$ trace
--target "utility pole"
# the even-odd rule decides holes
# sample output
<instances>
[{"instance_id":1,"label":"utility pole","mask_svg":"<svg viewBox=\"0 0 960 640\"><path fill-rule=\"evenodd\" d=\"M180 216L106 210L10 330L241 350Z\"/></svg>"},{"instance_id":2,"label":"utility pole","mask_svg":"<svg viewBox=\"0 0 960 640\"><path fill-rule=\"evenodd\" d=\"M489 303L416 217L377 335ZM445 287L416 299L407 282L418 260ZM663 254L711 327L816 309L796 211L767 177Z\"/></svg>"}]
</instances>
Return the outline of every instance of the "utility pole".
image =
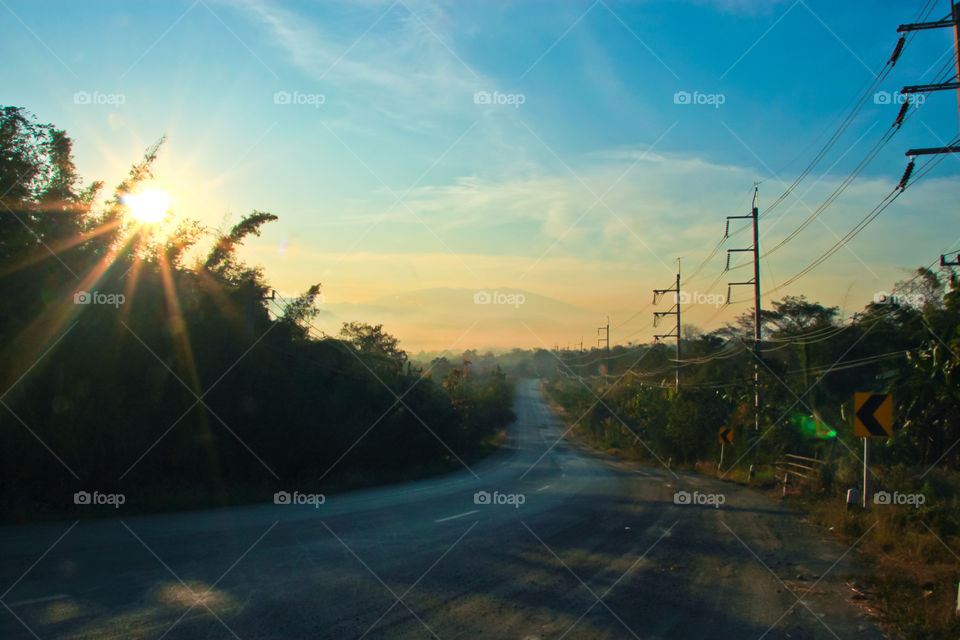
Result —
<instances>
[{"instance_id":1,"label":"utility pole","mask_svg":"<svg viewBox=\"0 0 960 640\"><path fill-rule=\"evenodd\" d=\"M607 354L606 371L606 375L611 372L609 355L610 349L610 326L609 317L608 315L606 325L598 328L597 333L598 336L597 341L598 349L601 343L605 343L605 349ZM603 333L605 330L605 338Z\"/></svg>"},{"instance_id":2,"label":"utility pole","mask_svg":"<svg viewBox=\"0 0 960 640\"><path fill-rule=\"evenodd\" d=\"M955 0L951 0L951 14L936 22L917 23L900 25L897 29L898 33L941 28L952 28L954 36L954 64L955 74L952 82L944 82L932 84L906 86L901 89L901 94L906 95L953 89L957 91L958 115L960 115L960 4ZM960 146L955 145L940 147L910 149L904 154L911 157L911 168L913 164L913 158L918 155L929 155L949 153L960 153ZM945 255L941 255L941 266L948 266L960 264L960 259L948 262ZM906 179L902 179L900 187L905 187Z\"/></svg>"},{"instance_id":3,"label":"utility pole","mask_svg":"<svg viewBox=\"0 0 960 640\"><path fill-rule=\"evenodd\" d=\"M753 227L753 247L744 249L727 249L727 271L730 267L730 254L734 252L753 252L754 277L752 281L744 282L728 283L727 305L730 301L731 286L753 285L754 289L755 307L754 345L753 350L755 358L754 386L755 394L755 429L759 432L760 394L759 375L761 359L762 322L761 317L760 273L759 238L758 183L755 183L755 191L752 210L751 214L743 216L728 216L725 237L729 237L729 227L731 219L751 219Z\"/></svg>"},{"instance_id":4,"label":"utility pole","mask_svg":"<svg viewBox=\"0 0 960 640\"><path fill-rule=\"evenodd\" d=\"M597 345L599 349L601 344L605 343L605 348L609 353L610 345L609 340L610 332L610 328L609 317L608 315L606 325L601 327L597 328ZM605 338L603 333L605 330Z\"/></svg>"},{"instance_id":5,"label":"utility pole","mask_svg":"<svg viewBox=\"0 0 960 640\"><path fill-rule=\"evenodd\" d=\"M657 304L664 293L674 292L675 296L675 306L672 310L663 312L654 312L654 327L658 326L660 319L665 316L672 315L676 315L676 324L674 333L655 335L655 341L658 342L662 338L676 338L676 348L675 357L676 361L675 382L675 389L678 393L680 388L681 328L680 261L679 257L677 260L678 268L674 287L663 289L654 289L654 304Z\"/></svg>"},{"instance_id":6,"label":"utility pole","mask_svg":"<svg viewBox=\"0 0 960 640\"><path fill-rule=\"evenodd\" d=\"M951 0L951 13L946 17L936 22L917 23L900 25L897 29L898 33L941 28L952 28L954 34L955 58L954 62L955 70L955 75L952 82L946 82L923 85L904 86L900 92L905 95L944 90L957 90L958 108L958 114L960 114L960 5L955 0ZM960 152L960 147L956 146L909 150L906 154L910 156Z\"/></svg>"}]
</instances>

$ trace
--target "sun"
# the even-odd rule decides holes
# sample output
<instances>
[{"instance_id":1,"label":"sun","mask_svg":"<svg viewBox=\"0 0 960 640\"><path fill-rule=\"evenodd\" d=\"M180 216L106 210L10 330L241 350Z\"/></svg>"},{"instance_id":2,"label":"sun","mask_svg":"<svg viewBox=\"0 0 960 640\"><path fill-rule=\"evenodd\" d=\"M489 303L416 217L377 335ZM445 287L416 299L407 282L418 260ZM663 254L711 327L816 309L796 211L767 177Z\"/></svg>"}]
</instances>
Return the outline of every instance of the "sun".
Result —
<instances>
[{"instance_id":1,"label":"sun","mask_svg":"<svg viewBox=\"0 0 960 640\"><path fill-rule=\"evenodd\" d=\"M130 214L134 219L142 224L154 224L162 221L174 200L164 191L153 189L146 189L139 191L122 195L121 200L128 209Z\"/></svg>"}]
</instances>

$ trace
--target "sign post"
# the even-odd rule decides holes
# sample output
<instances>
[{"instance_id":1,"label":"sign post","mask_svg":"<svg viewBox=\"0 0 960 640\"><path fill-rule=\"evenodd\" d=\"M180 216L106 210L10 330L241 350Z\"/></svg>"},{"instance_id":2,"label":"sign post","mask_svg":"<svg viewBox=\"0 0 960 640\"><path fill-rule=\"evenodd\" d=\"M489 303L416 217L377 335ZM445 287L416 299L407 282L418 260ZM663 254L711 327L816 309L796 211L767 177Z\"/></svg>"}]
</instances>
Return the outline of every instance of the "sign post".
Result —
<instances>
[{"instance_id":1,"label":"sign post","mask_svg":"<svg viewBox=\"0 0 960 640\"><path fill-rule=\"evenodd\" d=\"M721 470L724 457L725 444L729 443L732 444L733 433L733 429L728 427L721 427L718 434L718 439L721 445L720 460L718 466L718 471Z\"/></svg>"},{"instance_id":2,"label":"sign post","mask_svg":"<svg viewBox=\"0 0 960 640\"><path fill-rule=\"evenodd\" d=\"M893 406L891 394L879 394L867 392L856 392L854 398L854 436L864 437L863 472L863 488L862 505L864 509L869 508L869 469L870 439L874 437L886 438L892 436L893 430Z\"/></svg>"},{"instance_id":3,"label":"sign post","mask_svg":"<svg viewBox=\"0 0 960 640\"><path fill-rule=\"evenodd\" d=\"M863 485L862 506L865 510L869 508L869 465L870 443L870 437L864 437L864 451L863 480Z\"/></svg>"}]
</instances>

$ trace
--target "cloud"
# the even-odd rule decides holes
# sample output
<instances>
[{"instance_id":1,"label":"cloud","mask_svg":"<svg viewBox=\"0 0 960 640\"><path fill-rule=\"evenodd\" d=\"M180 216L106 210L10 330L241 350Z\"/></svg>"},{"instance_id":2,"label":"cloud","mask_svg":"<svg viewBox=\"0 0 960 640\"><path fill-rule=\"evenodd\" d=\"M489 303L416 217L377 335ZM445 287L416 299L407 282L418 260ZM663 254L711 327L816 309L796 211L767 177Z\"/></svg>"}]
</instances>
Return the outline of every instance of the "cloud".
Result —
<instances>
[{"instance_id":1,"label":"cloud","mask_svg":"<svg viewBox=\"0 0 960 640\"><path fill-rule=\"evenodd\" d=\"M371 2L351 6L349 12L341 5L304 7L297 12L270 0L242 0L239 5L250 18L267 29L274 42L286 52L292 65L317 82L334 89L338 94L330 99L349 104L351 111L373 111L404 129L433 130L438 126L435 116L461 114L465 106L472 105L473 94L483 82L452 49L442 7L427 3L387 3ZM321 18L307 13L331 10L331 16Z\"/></svg>"},{"instance_id":2,"label":"cloud","mask_svg":"<svg viewBox=\"0 0 960 640\"><path fill-rule=\"evenodd\" d=\"M356 251L417 254L447 250L459 256L517 256L523 263L515 275L524 279L543 267L537 263L544 258L621 263L626 269L641 268L661 276L672 272L677 255L690 264L699 264L722 237L727 217L749 214L754 180L761 176L755 168L711 162L693 154L647 153L643 146L588 153L570 162L577 176L540 169L535 175L512 178L471 175L411 189L402 206L395 206L389 193L371 194L339 211L328 221L331 229L317 244L325 249L352 247ZM892 189L896 177L861 177L797 238L771 256L772 267L781 277L798 271L850 229ZM827 175L809 179L761 223L761 247L768 250L801 224L841 182L840 175ZM862 243L859 238L850 245L866 263L885 263L884 254L896 257L897 264L926 263L921 239L907 245L887 235ZM898 225L898 219L921 207L943 209L946 187L927 179L894 204L871 228ZM761 183L761 208L779 195L785 186L770 179ZM877 269L858 262L850 267L873 278ZM463 273L463 263L476 270L468 258L454 268ZM716 257L718 268L724 264L725 252ZM737 248L742 235L725 245ZM937 232L923 230L934 241Z\"/></svg>"},{"instance_id":3,"label":"cloud","mask_svg":"<svg viewBox=\"0 0 960 640\"><path fill-rule=\"evenodd\" d=\"M794 0L688 0L693 4L704 6L728 13L735 13L758 14L769 15L780 5L797 2Z\"/></svg>"},{"instance_id":4,"label":"cloud","mask_svg":"<svg viewBox=\"0 0 960 640\"><path fill-rule=\"evenodd\" d=\"M397 225L426 223L434 232L455 244L457 237L468 234L472 249L492 249L538 257L548 250L552 256L609 257L638 261L638 240L667 255L676 252L679 244L713 242L725 216L746 213L749 202L747 191L756 173L750 168L714 164L683 154L644 154L644 149L617 148L606 153L587 154L574 163L576 175L552 174L542 167L536 176L501 179L475 175L457 178L446 184L425 185L411 190L404 202L417 216L413 217L405 207L390 208L386 203L369 202L360 215L366 225L382 216ZM514 237L504 237L511 227L516 231ZM661 261L654 256L649 262L655 264Z\"/></svg>"},{"instance_id":5,"label":"cloud","mask_svg":"<svg viewBox=\"0 0 960 640\"><path fill-rule=\"evenodd\" d=\"M433 287L474 288L516 287L612 316L617 324L647 305L651 288L669 285L678 255L683 258L685 283L694 293L725 295L727 282L747 280L747 270L724 271L725 249L749 247L749 233L734 234L694 280L688 277L723 236L725 216L749 214L756 169L708 162L692 154L642 154L642 149L619 148L580 157L573 165L579 176L548 174L505 180L473 175L415 189L409 195L409 206L446 244L442 247L409 212L398 208L349 252L342 251L369 226L370 218L387 210L367 201L363 223L341 225L326 238L329 254L319 248L285 263L273 258L264 262L268 272L284 289L301 290L307 280L323 279L329 301L360 302L394 292ZM903 271L929 263L938 251L948 250L935 227L918 223L918 212L943 209L953 204L954 178L928 179L911 189L862 234L822 266L773 298L801 293L827 304L858 311L878 291L903 278ZM898 177L863 176L799 236L764 260L763 289L773 287L804 268L850 229L889 192ZM840 183L842 176L828 175L811 179L761 222L761 250L766 252L801 224ZM749 296L737 290L733 307L721 312L709 305L687 310L687 320L710 330L747 309ZM646 312L625 329L632 339L643 340L653 334ZM772 181L761 183L761 206L781 193L783 186ZM562 333L558 323L542 317L532 329L547 336ZM612 212L600 205L583 215L595 201L593 193L602 194L612 185L617 185L604 197ZM425 340L410 323L397 328Z\"/></svg>"}]
</instances>

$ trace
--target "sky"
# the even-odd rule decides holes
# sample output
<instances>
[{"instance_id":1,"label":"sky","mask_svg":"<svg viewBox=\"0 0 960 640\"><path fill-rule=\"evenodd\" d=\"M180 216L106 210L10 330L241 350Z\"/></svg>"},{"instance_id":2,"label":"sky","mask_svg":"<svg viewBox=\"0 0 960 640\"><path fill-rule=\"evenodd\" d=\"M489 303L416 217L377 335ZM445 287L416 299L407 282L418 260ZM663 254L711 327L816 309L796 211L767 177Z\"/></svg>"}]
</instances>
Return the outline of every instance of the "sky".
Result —
<instances>
[{"instance_id":1,"label":"sky","mask_svg":"<svg viewBox=\"0 0 960 640\"><path fill-rule=\"evenodd\" d=\"M173 197L176 214L216 229L256 209L280 216L240 254L286 296L323 283L318 329L332 333L343 320L382 322L409 350L595 345L596 328L610 322L613 344L644 343L670 328L652 326L652 312L669 310L672 298L652 307L652 289L672 286L680 258L685 323L712 330L752 307L751 287L735 287L726 307L727 283L750 280L750 268L723 273L727 248L750 247L749 233L737 233L691 278L723 236L726 216L750 214L755 181L759 184L761 250L776 246L829 198L888 131L898 112L896 92L904 85L932 82L950 65L954 40L948 30L921 31L814 170L767 216L766 209L807 166L886 63L898 37L896 26L916 20L926 2L719 0L531 2L186 0L144 2L0 0L1 103L24 107L72 135L80 174L116 185L149 144L166 135L154 182ZM764 305L790 293L840 307L846 318L944 252L960 249L957 201L960 156L946 156L831 259L790 285L778 289L848 232L896 186L907 164L906 149L945 145L958 134L958 96L938 91L912 107L909 118L834 202L804 230L760 263ZM947 0L932 0L931 21L948 14Z\"/></svg>"}]
</instances>

